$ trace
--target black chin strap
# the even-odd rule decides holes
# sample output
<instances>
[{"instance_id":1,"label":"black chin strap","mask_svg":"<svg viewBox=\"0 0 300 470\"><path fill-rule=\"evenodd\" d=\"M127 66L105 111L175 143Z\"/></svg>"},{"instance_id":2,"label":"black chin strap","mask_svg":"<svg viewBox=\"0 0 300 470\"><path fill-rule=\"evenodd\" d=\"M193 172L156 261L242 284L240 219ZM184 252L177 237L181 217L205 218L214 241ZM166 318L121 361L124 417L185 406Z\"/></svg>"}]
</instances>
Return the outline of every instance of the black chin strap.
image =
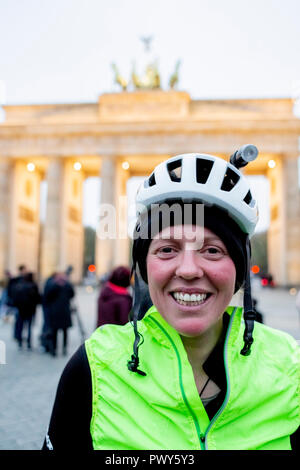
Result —
<instances>
[{"instance_id":1,"label":"black chin strap","mask_svg":"<svg viewBox=\"0 0 300 470\"><path fill-rule=\"evenodd\" d=\"M251 291L250 272L250 243L248 238L246 246L247 254L247 270L245 283L244 296L244 311L245 329L243 338L244 340L244 345L239 354L246 356L250 355L251 351L251 346L253 343L253 337L254 323L256 316L253 306Z\"/></svg>"},{"instance_id":2,"label":"black chin strap","mask_svg":"<svg viewBox=\"0 0 300 470\"><path fill-rule=\"evenodd\" d=\"M132 323L134 331L135 337L133 348L133 354L131 355L131 359L127 362L127 366L130 371L138 373L139 375L146 376L146 373L138 369L139 362L138 351L139 347L144 341L143 337L138 331L137 323L138 319L140 304L140 292L138 276L137 276L135 268L135 262L132 269L132 273L134 273L134 291L133 314ZM140 343L141 336L143 341Z\"/></svg>"}]
</instances>

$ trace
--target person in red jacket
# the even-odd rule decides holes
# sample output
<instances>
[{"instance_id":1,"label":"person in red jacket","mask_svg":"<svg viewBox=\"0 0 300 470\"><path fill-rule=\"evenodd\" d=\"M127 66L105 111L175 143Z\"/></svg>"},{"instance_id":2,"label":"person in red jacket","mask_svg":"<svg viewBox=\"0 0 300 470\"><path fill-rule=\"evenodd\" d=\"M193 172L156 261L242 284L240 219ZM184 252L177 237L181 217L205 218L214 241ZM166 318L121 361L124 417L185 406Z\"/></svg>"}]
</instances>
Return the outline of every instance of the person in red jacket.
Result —
<instances>
[{"instance_id":1,"label":"person in red jacket","mask_svg":"<svg viewBox=\"0 0 300 470\"><path fill-rule=\"evenodd\" d=\"M129 321L129 315L132 305L132 297L127 289L130 285L130 270L124 266L119 266L113 270L108 280L100 293L98 300L98 306L97 327L101 326L108 323L112 324L123 325Z\"/></svg>"}]
</instances>

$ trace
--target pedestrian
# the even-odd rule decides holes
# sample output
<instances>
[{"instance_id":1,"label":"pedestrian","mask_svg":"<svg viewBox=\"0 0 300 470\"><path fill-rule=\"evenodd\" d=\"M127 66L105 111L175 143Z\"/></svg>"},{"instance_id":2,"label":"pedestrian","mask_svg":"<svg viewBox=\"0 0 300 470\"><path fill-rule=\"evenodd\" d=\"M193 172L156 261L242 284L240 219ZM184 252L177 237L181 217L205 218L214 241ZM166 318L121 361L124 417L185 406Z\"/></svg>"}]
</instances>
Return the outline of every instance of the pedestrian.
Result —
<instances>
[{"instance_id":1,"label":"pedestrian","mask_svg":"<svg viewBox=\"0 0 300 470\"><path fill-rule=\"evenodd\" d=\"M24 276L27 272L27 267L23 264L18 266L18 275L13 277L11 276L8 282L7 288L7 292L8 298L11 304L13 304L13 294L14 286L18 281L22 280Z\"/></svg>"},{"instance_id":2,"label":"pedestrian","mask_svg":"<svg viewBox=\"0 0 300 470\"><path fill-rule=\"evenodd\" d=\"M10 275L8 280L7 287L7 304L12 307L15 307L14 302L14 290L16 285L19 281L23 279L23 278L27 272L27 269L25 265L20 265L18 268L18 275L16 276L12 276Z\"/></svg>"},{"instance_id":3,"label":"pedestrian","mask_svg":"<svg viewBox=\"0 0 300 470\"><path fill-rule=\"evenodd\" d=\"M11 275L9 271L5 270L3 283L3 287L0 300L0 318L3 318L3 321L7 321L8 318L11 310L12 310L12 308L9 304L8 291L8 285L11 279Z\"/></svg>"},{"instance_id":4,"label":"pedestrian","mask_svg":"<svg viewBox=\"0 0 300 470\"><path fill-rule=\"evenodd\" d=\"M22 349L23 343L22 335L25 324L27 328L27 348L31 349L32 346L31 341L31 328L35 315L37 306L41 301L41 297L39 293L38 287L33 277L33 273L27 272L19 281L15 283L13 291L13 298L14 304L18 311L16 319L15 332L15 337L18 343L20 349Z\"/></svg>"},{"instance_id":5,"label":"pedestrian","mask_svg":"<svg viewBox=\"0 0 300 470\"><path fill-rule=\"evenodd\" d=\"M72 327L71 312L71 306L70 302L75 294L73 287L66 274L62 272L57 272L48 280L47 285L44 291L43 304L47 314L47 325L48 337L50 340L48 344L49 350L52 356L56 356L58 331L62 330L63 336L63 350L62 348L63 355L67 355L68 337L68 328Z\"/></svg>"},{"instance_id":6,"label":"pedestrian","mask_svg":"<svg viewBox=\"0 0 300 470\"><path fill-rule=\"evenodd\" d=\"M50 303L47 302L48 293L48 289L56 273L54 272L47 278L44 287L42 298L42 306L43 318L42 329L40 335L40 343L45 352L50 352L51 347L52 343L52 333L50 325L49 314L49 307Z\"/></svg>"},{"instance_id":7,"label":"pedestrian","mask_svg":"<svg viewBox=\"0 0 300 470\"><path fill-rule=\"evenodd\" d=\"M125 325L129 320L129 315L132 305L132 298L128 290L130 283L130 269L124 266L117 266L111 273L103 288L101 289L97 304L98 308L97 321L97 327L107 324Z\"/></svg>"},{"instance_id":8,"label":"pedestrian","mask_svg":"<svg viewBox=\"0 0 300 470\"><path fill-rule=\"evenodd\" d=\"M140 187L136 197L137 205L140 209L134 235L132 254L135 289L132 320L124 326L106 325L97 329L72 357L61 376L44 448L59 450L134 450L150 449L183 450L291 450L299 433L299 348L293 337L254 321L255 314L252 304L250 277L250 237L254 232L258 218L257 204L245 176L232 164L212 155L188 154L174 157L160 164ZM139 322L140 298L137 271L148 285L153 305ZM230 306L232 297L242 287L244 292L243 307Z\"/></svg>"},{"instance_id":9,"label":"pedestrian","mask_svg":"<svg viewBox=\"0 0 300 470\"><path fill-rule=\"evenodd\" d=\"M24 279L22 278L26 275L27 271L27 267L23 264L18 266L18 275L16 276L11 277L8 282L7 289L7 299L6 301L8 306L12 309L14 317L14 329L13 333L14 339L18 340L17 339L17 335L18 315L18 310L15 303L16 291L18 283Z\"/></svg>"}]
</instances>

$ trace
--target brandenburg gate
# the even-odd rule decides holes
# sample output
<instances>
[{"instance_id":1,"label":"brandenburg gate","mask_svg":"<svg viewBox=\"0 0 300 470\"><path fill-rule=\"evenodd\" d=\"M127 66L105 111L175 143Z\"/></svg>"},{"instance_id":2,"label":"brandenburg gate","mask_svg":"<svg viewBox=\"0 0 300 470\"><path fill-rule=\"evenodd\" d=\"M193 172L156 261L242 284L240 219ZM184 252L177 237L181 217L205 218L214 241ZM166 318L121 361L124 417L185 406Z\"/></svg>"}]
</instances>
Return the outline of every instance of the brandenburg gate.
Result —
<instances>
[{"instance_id":1,"label":"brandenburg gate","mask_svg":"<svg viewBox=\"0 0 300 470\"><path fill-rule=\"evenodd\" d=\"M192 100L188 93L179 91L145 90L130 91L100 95L98 103L12 106L5 106L6 120L0 126L0 279L6 269L15 272L19 264L23 263L44 279L59 267L65 269L69 264L74 267L73 278L75 282L81 280L83 259L82 192L84 179L91 176L101 177L101 203L113 204L120 215L121 223L126 225L126 210L119 208L121 197L126 195L126 182L130 177L149 174L156 164L172 155L191 152L211 153L228 159L231 153L246 143L254 143L260 151L259 158L243 171L266 176L270 182L270 226L268 232L268 251L269 269L277 283L286 286L300 284L300 195L297 164L299 151L300 120L293 115L293 101L285 99ZM109 268L129 261L129 241L126 237L104 240L96 237L96 265L98 274L106 272ZM41 226L39 215L40 183L47 180L47 207L45 223ZM271 169L268 164L271 160L275 161ZM78 172L73 166L79 162Z\"/></svg>"}]
</instances>

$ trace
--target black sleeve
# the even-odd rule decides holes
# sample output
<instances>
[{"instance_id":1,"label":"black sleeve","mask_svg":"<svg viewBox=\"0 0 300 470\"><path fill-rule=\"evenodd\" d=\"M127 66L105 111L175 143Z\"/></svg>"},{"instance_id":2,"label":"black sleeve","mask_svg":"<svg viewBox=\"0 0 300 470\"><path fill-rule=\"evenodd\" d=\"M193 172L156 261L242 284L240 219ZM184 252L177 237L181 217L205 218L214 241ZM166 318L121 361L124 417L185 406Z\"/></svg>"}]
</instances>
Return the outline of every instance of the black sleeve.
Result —
<instances>
[{"instance_id":1,"label":"black sleeve","mask_svg":"<svg viewBox=\"0 0 300 470\"><path fill-rule=\"evenodd\" d=\"M90 369L84 344L83 343L71 358L67 364L63 372L58 385L56 396L51 416L48 432L45 438L42 450L50 450L59 451L74 450L84 452L93 450L91 434L90 433L90 423L92 415L92 386Z\"/></svg>"},{"instance_id":2,"label":"black sleeve","mask_svg":"<svg viewBox=\"0 0 300 470\"><path fill-rule=\"evenodd\" d=\"M293 451L295 451L300 452L300 428L299 426L295 433L292 434L290 438L291 442L291 446Z\"/></svg>"}]
</instances>

